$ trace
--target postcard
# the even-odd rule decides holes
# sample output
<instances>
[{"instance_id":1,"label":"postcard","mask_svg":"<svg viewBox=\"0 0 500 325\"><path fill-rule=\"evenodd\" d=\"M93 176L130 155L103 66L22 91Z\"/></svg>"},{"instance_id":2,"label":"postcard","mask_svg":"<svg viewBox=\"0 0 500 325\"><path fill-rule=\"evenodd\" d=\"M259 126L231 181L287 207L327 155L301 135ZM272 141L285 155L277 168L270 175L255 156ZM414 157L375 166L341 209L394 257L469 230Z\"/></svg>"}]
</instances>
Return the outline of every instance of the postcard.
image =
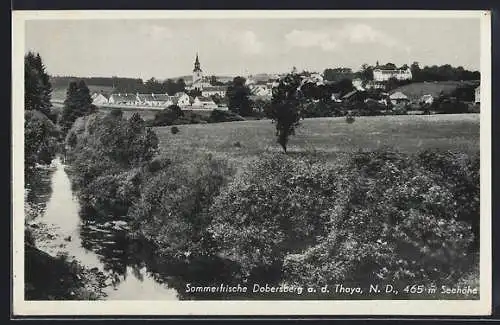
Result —
<instances>
[{"instance_id":1,"label":"postcard","mask_svg":"<svg viewBox=\"0 0 500 325\"><path fill-rule=\"evenodd\" d=\"M12 137L13 141L12 290L13 313L18 316L157 315L454 315L490 315L491 307L491 27L489 11L344 11L336 10L308 11L94 11L13 11L13 72Z\"/></svg>"}]
</instances>

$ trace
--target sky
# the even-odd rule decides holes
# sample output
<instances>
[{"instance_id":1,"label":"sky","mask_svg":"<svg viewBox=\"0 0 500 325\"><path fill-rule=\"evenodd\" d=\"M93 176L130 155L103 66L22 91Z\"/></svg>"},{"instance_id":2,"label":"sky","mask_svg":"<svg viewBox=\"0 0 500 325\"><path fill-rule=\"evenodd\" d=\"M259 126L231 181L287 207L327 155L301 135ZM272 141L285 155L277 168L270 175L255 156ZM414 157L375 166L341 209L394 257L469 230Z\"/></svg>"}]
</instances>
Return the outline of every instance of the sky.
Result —
<instances>
[{"instance_id":1,"label":"sky","mask_svg":"<svg viewBox=\"0 0 500 325\"><path fill-rule=\"evenodd\" d=\"M68 75L81 77L98 76L108 77L113 76L148 79L152 77L163 79L192 74L194 58L198 52L202 70L205 75L225 75L230 76L263 73L280 73L290 71L294 66L301 70L322 72L326 68L349 67L357 71L363 63L371 64L392 62L399 66L417 61L421 66L449 64L479 71L480 51L480 19L463 18L351 18L257 19L149 19L133 20L129 19L87 20L31 20L26 22L25 51L39 52L50 75Z\"/></svg>"}]
</instances>

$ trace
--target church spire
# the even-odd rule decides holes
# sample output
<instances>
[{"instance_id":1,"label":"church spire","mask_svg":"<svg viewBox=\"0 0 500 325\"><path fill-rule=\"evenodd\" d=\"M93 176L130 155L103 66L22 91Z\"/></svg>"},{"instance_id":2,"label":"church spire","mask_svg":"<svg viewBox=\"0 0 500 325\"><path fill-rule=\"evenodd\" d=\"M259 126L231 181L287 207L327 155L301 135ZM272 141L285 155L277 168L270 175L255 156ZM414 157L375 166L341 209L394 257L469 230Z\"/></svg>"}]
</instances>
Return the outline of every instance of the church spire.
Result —
<instances>
[{"instance_id":1,"label":"church spire","mask_svg":"<svg viewBox=\"0 0 500 325\"><path fill-rule=\"evenodd\" d=\"M202 71L200 67L200 63L199 61L198 54L197 52L195 61L194 65L194 69L193 72Z\"/></svg>"}]
</instances>

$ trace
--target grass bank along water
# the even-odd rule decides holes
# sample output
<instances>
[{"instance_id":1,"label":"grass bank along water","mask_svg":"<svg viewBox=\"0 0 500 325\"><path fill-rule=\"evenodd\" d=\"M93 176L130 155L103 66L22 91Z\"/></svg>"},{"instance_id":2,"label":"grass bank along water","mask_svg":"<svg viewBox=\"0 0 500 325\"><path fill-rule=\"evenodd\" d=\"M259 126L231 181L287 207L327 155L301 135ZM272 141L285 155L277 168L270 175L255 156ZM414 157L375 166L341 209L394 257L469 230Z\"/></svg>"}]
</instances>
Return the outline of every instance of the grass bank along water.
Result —
<instances>
[{"instance_id":1,"label":"grass bank along water","mask_svg":"<svg viewBox=\"0 0 500 325\"><path fill-rule=\"evenodd\" d=\"M305 122L304 134L297 134L297 145L307 140L317 150L315 155L305 147L300 154L273 153L266 139L273 139L272 124L267 131L266 121L224 123L219 129L217 125L183 126L177 135L159 128L158 136L147 129L140 118L133 117L128 120L111 115L93 116L78 121L68 135L69 161L75 170L74 181L79 189L80 197L102 222L124 218L130 226L130 234L144 239L154 247L150 263L156 264L159 278L172 281L172 273L159 266L178 261L174 286L182 299L227 299L239 296L184 292L186 282L195 287L234 285L245 283L274 287L282 285L320 288L340 284L350 288L366 288L356 298L472 299L478 296L431 293L416 296L409 285L442 286L454 287L458 284L478 285L479 191L479 128L475 117L453 118L427 116L411 123L405 119L417 117L366 118L349 125L332 119L313 119ZM383 295L367 294L370 285L389 284L398 290ZM327 143L320 127L327 133L330 146L339 140L335 155L322 155L322 147ZM334 290L318 298L346 299ZM186 149L206 147L215 154L195 153ZM280 299L258 292L245 298ZM391 123L398 123L399 133L389 133ZM226 144L240 139L240 147ZM396 149L384 148L381 144L393 144ZM155 157L159 145L162 155ZM450 137L462 140L453 144ZM298 297L280 296L285 300ZM193 265L204 270L193 270Z\"/></svg>"}]
</instances>

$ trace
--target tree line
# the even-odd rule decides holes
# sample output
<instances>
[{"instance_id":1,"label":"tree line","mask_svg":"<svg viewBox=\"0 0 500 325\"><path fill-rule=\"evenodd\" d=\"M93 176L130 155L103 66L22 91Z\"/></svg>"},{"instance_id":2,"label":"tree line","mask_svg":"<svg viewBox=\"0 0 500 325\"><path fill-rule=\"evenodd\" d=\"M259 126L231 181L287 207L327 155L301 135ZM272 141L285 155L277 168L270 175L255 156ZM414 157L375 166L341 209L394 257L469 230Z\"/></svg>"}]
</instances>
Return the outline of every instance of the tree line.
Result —
<instances>
[{"instance_id":1,"label":"tree line","mask_svg":"<svg viewBox=\"0 0 500 325\"><path fill-rule=\"evenodd\" d=\"M173 96L176 92L185 92L186 82L181 78L176 80L168 79L161 81L155 78L151 78L145 81L140 78L108 77L83 77L61 76L54 76L49 79L54 88L65 88L72 82L82 80L88 85L97 85L105 87L110 87L114 93L166 93Z\"/></svg>"},{"instance_id":2,"label":"tree line","mask_svg":"<svg viewBox=\"0 0 500 325\"><path fill-rule=\"evenodd\" d=\"M379 64L378 61L375 65L363 64L358 71L354 71L350 68L328 68L324 70L323 75L324 79L328 81L339 81L343 79L351 79L358 78L364 81L369 81L373 80L373 70L378 69L386 69L393 70L400 69L405 70L409 68L412 74L412 82L437 81L457 81L480 80L480 71L471 71L464 68L462 66L454 67L449 64L439 65L441 66L435 65L421 67L419 62L414 62L409 66L405 64L399 67L393 63L389 62L385 64Z\"/></svg>"}]
</instances>

